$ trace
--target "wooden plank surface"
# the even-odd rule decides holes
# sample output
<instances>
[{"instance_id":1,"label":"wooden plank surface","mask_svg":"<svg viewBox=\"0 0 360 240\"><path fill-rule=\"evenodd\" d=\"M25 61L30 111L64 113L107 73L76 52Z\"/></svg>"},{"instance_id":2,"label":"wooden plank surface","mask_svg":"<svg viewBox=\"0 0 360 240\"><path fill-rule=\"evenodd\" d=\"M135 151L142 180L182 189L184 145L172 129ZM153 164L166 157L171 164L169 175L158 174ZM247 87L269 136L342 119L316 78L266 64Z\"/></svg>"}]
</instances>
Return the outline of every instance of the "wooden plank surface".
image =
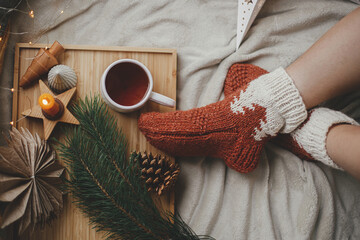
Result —
<instances>
[{"instance_id":1,"label":"wooden plank surface","mask_svg":"<svg viewBox=\"0 0 360 240\"><path fill-rule=\"evenodd\" d=\"M153 91L160 93L173 99L176 99L176 51L172 49L140 48L129 47L87 46L64 45L65 51L59 58L60 64L64 64L74 69L78 77L77 90L74 98L79 98L83 99L87 96L99 94L100 79L102 74L106 67L116 60L126 58L136 59L146 65L152 74L154 81L154 87ZM40 94L39 86L37 81L29 87L24 89L18 87L18 81L24 73L39 49L39 48L51 47L43 44L30 45L22 43L16 45L15 55L14 78L14 87L15 91L13 97L13 118L14 126L18 128L25 127L29 129L32 133L38 133L43 139L43 124L41 119L29 118L22 118L21 112L35 105ZM54 221L51 226L47 226L43 229L38 229L31 235L23 236L22 239L50 240L70 240L72 239L81 240L105 239L103 233L98 233L89 225L89 221L73 203L72 197L68 195L64 197L65 202L63 211L58 219ZM121 127L128 140L128 155L132 150L149 151L166 155L149 144L138 129L137 124L137 119L142 112L152 111L163 112L174 111L176 107L172 108L165 107L149 101L142 109L131 113L118 113L112 110L109 111L117 118L118 126ZM164 209L174 212L174 193L172 192L156 200L160 206ZM51 136L60 139L63 137L61 131L61 122L55 129ZM46 76L42 78L46 83Z\"/></svg>"}]
</instances>

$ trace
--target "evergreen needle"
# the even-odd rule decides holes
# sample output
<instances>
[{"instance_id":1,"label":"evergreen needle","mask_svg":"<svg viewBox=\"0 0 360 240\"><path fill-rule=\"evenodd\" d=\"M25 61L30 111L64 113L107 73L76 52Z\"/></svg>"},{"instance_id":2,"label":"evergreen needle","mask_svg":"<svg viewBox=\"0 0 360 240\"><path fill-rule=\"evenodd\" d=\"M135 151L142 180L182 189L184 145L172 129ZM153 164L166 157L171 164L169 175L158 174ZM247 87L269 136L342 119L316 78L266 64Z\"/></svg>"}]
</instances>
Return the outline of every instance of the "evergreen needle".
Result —
<instances>
[{"instance_id":1,"label":"evergreen needle","mask_svg":"<svg viewBox=\"0 0 360 240\"><path fill-rule=\"evenodd\" d=\"M125 156L127 145L125 136L117 126L116 120L108 111L106 106L97 95L90 98L86 97L84 101L80 100L73 108L74 114L80 122L80 126L68 132L64 144L60 143L59 151L61 156L68 165L69 173L69 179L67 185L74 198L76 203L89 218L98 230L107 232L107 239L174 239L212 239L208 236L201 237L196 235L179 216L169 212L159 211L152 199L140 177L141 173L132 156L129 162Z\"/></svg>"}]
</instances>

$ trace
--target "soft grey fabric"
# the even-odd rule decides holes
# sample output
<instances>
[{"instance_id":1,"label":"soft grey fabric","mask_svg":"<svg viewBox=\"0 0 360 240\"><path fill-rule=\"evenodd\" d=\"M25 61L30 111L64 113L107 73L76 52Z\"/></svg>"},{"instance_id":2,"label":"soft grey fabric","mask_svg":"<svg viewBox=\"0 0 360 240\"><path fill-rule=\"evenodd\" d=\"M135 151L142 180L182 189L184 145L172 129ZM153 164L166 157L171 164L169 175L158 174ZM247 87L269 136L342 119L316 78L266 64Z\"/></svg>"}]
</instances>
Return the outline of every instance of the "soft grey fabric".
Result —
<instances>
[{"instance_id":1,"label":"soft grey fabric","mask_svg":"<svg viewBox=\"0 0 360 240\"><path fill-rule=\"evenodd\" d=\"M236 62L246 62L258 65L270 71L280 66L286 67L306 50L333 25L357 6L349 1L311 0L268 0L248 33L239 50L235 52L237 9L237 0L224 0L191 1L175 0L136 1L132 0L123 1L111 0L105 1L75 0L71 2L62 16L58 17L55 11L67 6L65 1L38 1L29 1L36 11L35 24L29 22L26 15L18 14L13 23L13 31L31 31L35 34L47 30L38 42L51 44L55 39L64 44L79 44L176 48L178 52L178 109L184 110L201 106L218 101L221 97L225 75L229 67ZM248 174L241 174L227 168L222 160L210 158L178 158L182 169L176 192L176 206L183 219L199 234L208 234L218 239L360 239L360 183L346 173L331 169L321 164L303 161L291 153L269 143L263 152L258 169ZM329 102L333 106L360 120L359 98L352 94ZM7 53L6 64L1 80L1 86L10 86L12 81L13 46L15 41L30 41L29 35L12 37ZM10 101L1 100L1 119L9 120Z\"/></svg>"}]
</instances>

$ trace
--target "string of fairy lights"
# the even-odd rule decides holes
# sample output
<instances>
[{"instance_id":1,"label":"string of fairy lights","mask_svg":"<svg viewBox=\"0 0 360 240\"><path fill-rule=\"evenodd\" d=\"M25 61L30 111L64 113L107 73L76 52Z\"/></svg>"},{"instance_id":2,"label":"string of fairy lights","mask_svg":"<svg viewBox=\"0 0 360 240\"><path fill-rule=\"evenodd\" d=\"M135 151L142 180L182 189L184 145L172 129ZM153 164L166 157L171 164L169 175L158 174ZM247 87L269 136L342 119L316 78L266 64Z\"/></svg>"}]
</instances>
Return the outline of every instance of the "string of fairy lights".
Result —
<instances>
[{"instance_id":1,"label":"string of fairy lights","mask_svg":"<svg viewBox=\"0 0 360 240\"><path fill-rule=\"evenodd\" d=\"M16 90L13 88L0 87L0 90L7 91L11 92L12 94L16 92L18 92L18 93L22 91L18 90ZM23 119L24 119L31 114L31 110L30 113L16 120L16 122L18 122L22 120ZM25 96L27 100L30 107L31 109L31 101L29 97L27 96ZM11 121L8 123L5 124L10 124L12 126L16 123L13 121Z\"/></svg>"},{"instance_id":2,"label":"string of fairy lights","mask_svg":"<svg viewBox=\"0 0 360 240\"><path fill-rule=\"evenodd\" d=\"M19 10L18 8L19 6L24 0L20 0L17 5L13 8L10 8L0 7L1 10L5 10L6 12L0 19L1 20L2 20L9 14L13 12L17 12L21 13L26 14L30 17L29 18L35 21L35 12L31 7L28 1L29 0L25 0L28 9L28 11ZM59 14L52 14L53 18L53 22L52 20L49 25L56 23L56 22L65 12L69 7L72 1L73 0L70 0L66 2L65 6L61 9L56 12ZM19 32L21 33L13 32L8 32L9 34L20 35L28 34L31 32ZM51 28L47 27L39 33L40 37L38 39ZM0 27L0 31L5 31L5 30L1 24ZM27 43L32 44L37 42L37 40L33 41L30 41ZM0 42L3 40L1 36L0 38Z\"/></svg>"},{"instance_id":3,"label":"string of fairy lights","mask_svg":"<svg viewBox=\"0 0 360 240\"><path fill-rule=\"evenodd\" d=\"M0 21L2 21L5 17L13 12L17 12L23 14L27 14L29 18L33 21L33 25L35 25L36 15L35 16L35 11L30 5L28 1L29 0L20 0L13 8L8 8L0 6L0 10L4 10L5 12L2 17L1 15ZM70 1L67 1L64 7L57 11L57 14L53 14L50 16L53 16L53 20L49 22L48 21L48 26L50 26L56 23L58 19L62 16L69 7L72 1L73 0L68 0ZM38 35L37 39L27 42L31 45L37 42L50 28L51 27L45 27L44 29L40 31L37 35ZM16 92L19 94L22 91L13 88L9 88L0 86L0 90L9 92L12 94ZM14 32L8 31L7 34L12 35L24 35L32 33L27 31L23 32ZM24 2L25 1L27 10L28 11L20 10L19 7L23 1ZM0 32L5 32L4 25L3 27L0 23ZM10 124L12 126L15 124L13 120L9 122L5 123L6 125ZM15 121L18 122L22 120L28 116L24 116L20 118ZM27 99L31 109L31 100L26 96ZM0 44L3 40L3 38L1 35L0 38ZM46 43L49 44L49 42ZM34 58L29 58L32 59Z\"/></svg>"},{"instance_id":4,"label":"string of fairy lights","mask_svg":"<svg viewBox=\"0 0 360 240\"><path fill-rule=\"evenodd\" d=\"M16 123L27 117L31 114L31 112L30 110L29 114L25 115L24 116L20 118L15 121ZM10 88L6 88L0 87L0 89L4 90L8 90L12 92L13 94L15 91L15 89L14 88L8 89ZM27 100L30 107L31 110L31 102L31 101L29 97L27 96L25 96ZM9 123L12 127L14 125L14 121L10 121Z\"/></svg>"}]
</instances>

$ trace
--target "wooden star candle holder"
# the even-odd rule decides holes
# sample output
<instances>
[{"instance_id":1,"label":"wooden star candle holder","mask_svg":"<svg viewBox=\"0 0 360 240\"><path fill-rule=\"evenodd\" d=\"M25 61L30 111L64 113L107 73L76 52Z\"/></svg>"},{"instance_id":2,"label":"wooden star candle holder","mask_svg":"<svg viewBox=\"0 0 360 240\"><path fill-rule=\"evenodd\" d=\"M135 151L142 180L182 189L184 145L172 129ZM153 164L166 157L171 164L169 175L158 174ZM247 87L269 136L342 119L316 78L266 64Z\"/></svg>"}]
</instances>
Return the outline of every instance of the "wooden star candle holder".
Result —
<instances>
[{"instance_id":1,"label":"wooden star candle holder","mask_svg":"<svg viewBox=\"0 0 360 240\"><path fill-rule=\"evenodd\" d=\"M45 140L47 140L51 134L55 127L58 122L62 122L72 124L79 124L78 120L75 118L67 108L67 106L76 91L76 87L56 96L53 93L45 84L44 82L40 80L39 84L41 96L49 95L56 101L59 106L59 111L55 114L51 114L51 111L44 111L44 110L39 103L32 108L26 110L21 114L25 116L43 119L44 135ZM48 97L47 101L50 101ZM42 100L44 99L39 98Z\"/></svg>"}]
</instances>

